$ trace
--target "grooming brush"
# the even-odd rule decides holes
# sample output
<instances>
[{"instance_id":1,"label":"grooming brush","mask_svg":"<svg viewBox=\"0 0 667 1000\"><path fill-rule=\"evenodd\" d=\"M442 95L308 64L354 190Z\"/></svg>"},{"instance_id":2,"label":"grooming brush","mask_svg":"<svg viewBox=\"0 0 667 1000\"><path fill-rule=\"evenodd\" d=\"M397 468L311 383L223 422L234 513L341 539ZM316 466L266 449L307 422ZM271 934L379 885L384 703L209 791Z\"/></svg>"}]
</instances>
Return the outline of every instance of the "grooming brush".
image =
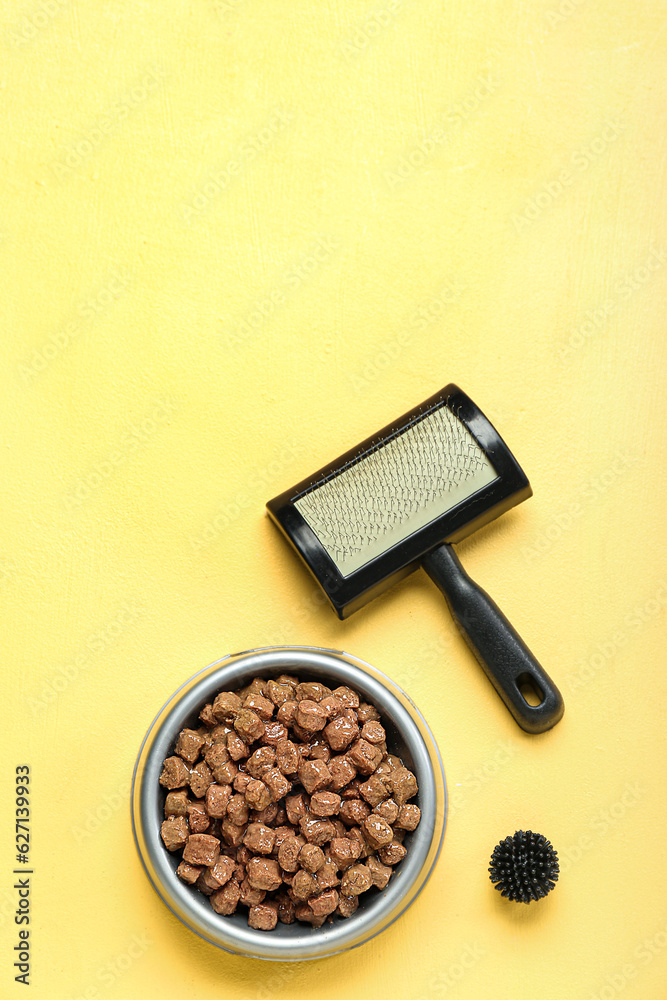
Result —
<instances>
[{"instance_id":1,"label":"grooming brush","mask_svg":"<svg viewBox=\"0 0 667 1000\"><path fill-rule=\"evenodd\" d=\"M511 837L507 837L496 846L491 857L490 880L501 895L513 901L527 903L544 897L554 888L559 876L558 855L549 841L542 835L527 831L518 831Z\"/></svg>"},{"instance_id":2,"label":"grooming brush","mask_svg":"<svg viewBox=\"0 0 667 1000\"><path fill-rule=\"evenodd\" d=\"M340 619L344 619L421 565L444 595L457 626L518 724L527 732L540 733L556 725L563 713L562 695L489 595L468 577L451 545L533 494L528 479L493 426L468 396L452 383L397 420L266 505L269 513L320 583Z\"/></svg>"}]
</instances>

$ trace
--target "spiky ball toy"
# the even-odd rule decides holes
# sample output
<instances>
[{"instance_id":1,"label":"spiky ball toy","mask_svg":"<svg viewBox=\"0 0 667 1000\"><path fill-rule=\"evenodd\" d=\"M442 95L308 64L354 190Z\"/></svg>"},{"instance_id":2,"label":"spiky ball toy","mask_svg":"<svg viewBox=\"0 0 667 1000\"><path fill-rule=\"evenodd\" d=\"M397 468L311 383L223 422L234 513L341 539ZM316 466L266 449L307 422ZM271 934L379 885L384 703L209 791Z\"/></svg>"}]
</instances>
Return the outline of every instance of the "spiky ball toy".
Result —
<instances>
[{"instance_id":1,"label":"spiky ball toy","mask_svg":"<svg viewBox=\"0 0 667 1000\"><path fill-rule=\"evenodd\" d=\"M544 836L528 831L518 831L512 836L506 838L496 846L491 857L490 879L501 895L513 901L528 903L546 896L554 887L559 875L558 855L551 844Z\"/></svg>"}]
</instances>

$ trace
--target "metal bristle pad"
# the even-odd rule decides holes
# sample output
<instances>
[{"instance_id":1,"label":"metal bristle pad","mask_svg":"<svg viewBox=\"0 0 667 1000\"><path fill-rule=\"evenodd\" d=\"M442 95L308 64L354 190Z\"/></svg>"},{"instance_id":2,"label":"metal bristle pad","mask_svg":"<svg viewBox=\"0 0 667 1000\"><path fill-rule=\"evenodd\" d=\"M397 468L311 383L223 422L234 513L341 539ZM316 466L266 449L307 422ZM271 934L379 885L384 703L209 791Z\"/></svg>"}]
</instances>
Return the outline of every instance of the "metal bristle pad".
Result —
<instances>
[{"instance_id":1,"label":"metal bristle pad","mask_svg":"<svg viewBox=\"0 0 667 1000\"><path fill-rule=\"evenodd\" d=\"M348 575L444 513L496 478L496 473L485 454L465 427L446 405L440 405L382 444L365 453L310 490L295 502L295 506L321 543L343 576Z\"/></svg>"}]
</instances>

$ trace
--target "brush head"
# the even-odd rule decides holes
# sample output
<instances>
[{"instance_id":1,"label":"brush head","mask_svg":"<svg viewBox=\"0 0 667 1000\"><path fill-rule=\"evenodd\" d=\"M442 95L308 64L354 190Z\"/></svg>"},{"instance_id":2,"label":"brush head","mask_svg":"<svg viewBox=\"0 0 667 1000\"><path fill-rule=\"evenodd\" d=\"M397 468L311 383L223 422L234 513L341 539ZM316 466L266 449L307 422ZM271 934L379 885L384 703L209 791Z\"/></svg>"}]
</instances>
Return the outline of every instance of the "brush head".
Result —
<instances>
[{"instance_id":1,"label":"brush head","mask_svg":"<svg viewBox=\"0 0 667 1000\"><path fill-rule=\"evenodd\" d=\"M544 897L554 888L559 876L558 855L549 841L542 835L527 831L518 831L513 835L500 842L495 848L491 857L490 880L495 883L494 888L510 900L527 903Z\"/></svg>"},{"instance_id":2,"label":"brush head","mask_svg":"<svg viewBox=\"0 0 667 1000\"><path fill-rule=\"evenodd\" d=\"M396 421L267 504L268 511L317 578L341 619L347 616L416 568L425 554L443 542L456 542L532 494L528 480L497 432L472 401L456 386L450 384Z\"/></svg>"}]
</instances>

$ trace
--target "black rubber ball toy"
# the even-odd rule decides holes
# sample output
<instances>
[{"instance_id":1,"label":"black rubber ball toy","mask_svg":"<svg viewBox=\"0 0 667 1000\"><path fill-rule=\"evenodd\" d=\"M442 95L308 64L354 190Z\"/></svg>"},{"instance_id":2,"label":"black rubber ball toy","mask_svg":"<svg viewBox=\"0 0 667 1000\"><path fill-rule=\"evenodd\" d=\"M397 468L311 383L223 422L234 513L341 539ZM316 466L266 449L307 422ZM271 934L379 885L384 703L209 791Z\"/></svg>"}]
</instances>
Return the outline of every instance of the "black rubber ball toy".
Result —
<instances>
[{"instance_id":1,"label":"black rubber ball toy","mask_svg":"<svg viewBox=\"0 0 667 1000\"><path fill-rule=\"evenodd\" d=\"M496 845L491 858L490 878L501 895L513 901L527 903L545 897L554 887L559 875L558 855L549 841L542 835L527 831L518 831Z\"/></svg>"}]
</instances>

